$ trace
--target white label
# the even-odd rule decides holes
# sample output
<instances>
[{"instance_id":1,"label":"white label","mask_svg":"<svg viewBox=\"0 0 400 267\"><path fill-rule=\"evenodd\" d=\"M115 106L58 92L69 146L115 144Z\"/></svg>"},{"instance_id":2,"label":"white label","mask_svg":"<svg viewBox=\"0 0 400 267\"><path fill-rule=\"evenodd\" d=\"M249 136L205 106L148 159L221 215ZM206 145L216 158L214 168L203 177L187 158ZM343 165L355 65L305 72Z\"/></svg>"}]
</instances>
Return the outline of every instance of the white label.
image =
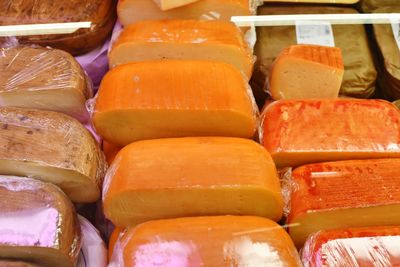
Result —
<instances>
[{"instance_id":1,"label":"white label","mask_svg":"<svg viewBox=\"0 0 400 267\"><path fill-rule=\"evenodd\" d=\"M395 39L397 43L397 45L400 51L400 22L398 21L396 22L392 22L392 28Z\"/></svg>"},{"instance_id":2,"label":"white label","mask_svg":"<svg viewBox=\"0 0 400 267\"><path fill-rule=\"evenodd\" d=\"M335 46L333 32L330 22L316 22L310 22L302 21L300 22L296 22L296 28L297 44L305 44L318 45L334 47Z\"/></svg>"}]
</instances>

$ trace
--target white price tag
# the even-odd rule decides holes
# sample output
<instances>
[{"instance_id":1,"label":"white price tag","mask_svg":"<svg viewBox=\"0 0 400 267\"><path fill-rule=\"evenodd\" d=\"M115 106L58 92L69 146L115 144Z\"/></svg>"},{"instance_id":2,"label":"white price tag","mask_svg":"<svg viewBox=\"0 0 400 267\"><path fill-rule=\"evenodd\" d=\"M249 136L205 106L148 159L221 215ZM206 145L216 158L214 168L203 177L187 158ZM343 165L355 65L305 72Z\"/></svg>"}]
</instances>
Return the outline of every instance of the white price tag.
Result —
<instances>
[{"instance_id":1,"label":"white price tag","mask_svg":"<svg viewBox=\"0 0 400 267\"><path fill-rule=\"evenodd\" d=\"M397 22L392 22L392 28L395 39L397 43L397 45L400 51L400 21L395 21Z\"/></svg>"},{"instance_id":2,"label":"white price tag","mask_svg":"<svg viewBox=\"0 0 400 267\"><path fill-rule=\"evenodd\" d=\"M296 22L296 28L297 44L305 44L318 45L334 47L335 46L333 32L331 24L328 22L312 22L303 21L299 22Z\"/></svg>"}]
</instances>

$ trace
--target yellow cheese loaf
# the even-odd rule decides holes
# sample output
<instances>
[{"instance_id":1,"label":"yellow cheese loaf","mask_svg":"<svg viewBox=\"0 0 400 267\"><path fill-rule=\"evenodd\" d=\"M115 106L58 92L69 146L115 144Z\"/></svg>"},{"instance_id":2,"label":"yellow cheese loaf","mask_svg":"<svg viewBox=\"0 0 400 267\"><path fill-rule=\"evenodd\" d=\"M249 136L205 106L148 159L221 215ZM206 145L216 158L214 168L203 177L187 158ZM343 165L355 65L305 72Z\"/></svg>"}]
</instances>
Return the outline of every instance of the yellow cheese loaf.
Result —
<instances>
[{"instance_id":1,"label":"yellow cheese loaf","mask_svg":"<svg viewBox=\"0 0 400 267\"><path fill-rule=\"evenodd\" d=\"M122 64L132 62L163 59L190 60L213 60L226 62L234 66L250 79L253 65L253 57L250 50L243 38L242 33L234 24L224 21L175 20L157 20L155 21L146 21L138 22L125 28L119 36L117 40L113 45L109 55L110 65L112 67Z\"/></svg>"},{"instance_id":2,"label":"yellow cheese loaf","mask_svg":"<svg viewBox=\"0 0 400 267\"><path fill-rule=\"evenodd\" d=\"M239 138L209 137L195 137L191 138L160 139L135 142L123 148L117 155L107 173L103 194L103 206L106 217L119 227L128 227L148 220L188 216L211 215L254 215L267 217L274 220L279 220L283 210L283 202L280 190L280 186L275 166L268 152L261 146L253 141Z\"/></svg>"},{"instance_id":3,"label":"yellow cheese loaf","mask_svg":"<svg viewBox=\"0 0 400 267\"><path fill-rule=\"evenodd\" d=\"M95 105L93 117L93 123L98 133L106 140L116 145L123 146L137 140L173 137L200 136L226 136L252 138L257 126L257 112L251 92L247 83L239 71L232 66L223 62L205 61L169 61L150 61L124 64L113 69L106 75L101 84Z\"/></svg>"}]
</instances>

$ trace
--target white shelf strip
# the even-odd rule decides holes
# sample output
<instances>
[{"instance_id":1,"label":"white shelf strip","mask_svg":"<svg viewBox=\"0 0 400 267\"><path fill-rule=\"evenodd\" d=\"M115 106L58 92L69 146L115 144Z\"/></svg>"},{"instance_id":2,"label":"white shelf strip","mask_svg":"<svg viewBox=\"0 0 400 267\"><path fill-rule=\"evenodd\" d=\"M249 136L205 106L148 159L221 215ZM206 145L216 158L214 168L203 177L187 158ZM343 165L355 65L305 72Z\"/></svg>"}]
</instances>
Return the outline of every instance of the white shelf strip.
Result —
<instances>
[{"instance_id":1,"label":"white shelf strip","mask_svg":"<svg viewBox=\"0 0 400 267\"><path fill-rule=\"evenodd\" d=\"M315 24L319 22L328 22L333 25L336 24L389 24L400 21L400 13L376 13L372 14L321 14L299 15L270 15L248 16L235 16L231 17L231 21L240 27L253 26L280 26L295 25L300 22L303 24Z\"/></svg>"},{"instance_id":2,"label":"white shelf strip","mask_svg":"<svg viewBox=\"0 0 400 267\"><path fill-rule=\"evenodd\" d=\"M65 34L72 33L82 28L90 28L92 24L91 22L71 22L67 23L61 23L39 24L12 25L8 26L0 26L0 37L15 36L37 35L52 34Z\"/></svg>"}]
</instances>

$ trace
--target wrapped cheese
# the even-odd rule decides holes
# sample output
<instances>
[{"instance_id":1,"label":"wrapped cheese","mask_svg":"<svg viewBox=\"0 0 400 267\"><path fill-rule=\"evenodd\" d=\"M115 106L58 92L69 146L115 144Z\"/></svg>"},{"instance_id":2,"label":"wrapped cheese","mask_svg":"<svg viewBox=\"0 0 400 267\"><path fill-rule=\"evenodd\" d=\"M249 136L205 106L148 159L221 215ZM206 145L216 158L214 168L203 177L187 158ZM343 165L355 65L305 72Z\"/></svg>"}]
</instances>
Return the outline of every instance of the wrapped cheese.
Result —
<instances>
[{"instance_id":1,"label":"wrapped cheese","mask_svg":"<svg viewBox=\"0 0 400 267\"><path fill-rule=\"evenodd\" d=\"M207 137L161 139L136 142L127 146L120 151L114 160L107 173L103 194L103 207L106 217L119 227L127 227L149 220L189 216L212 215L253 215L266 217L278 221L281 217L283 210L283 203L276 169L271 157L263 147L253 141L239 138Z\"/></svg>"},{"instance_id":2,"label":"wrapped cheese","mask_svg":"<svg viewBox=\"0 0 400 267\"><path fill-rule=\"evenodd\" d=\"M23 43L36 44L44 46L49 46L67 51L73 54L83 54L91 50L105 41L110 33L116 20L115 1L111 0L88 0L84 1L78 0L59 1L37 0L9 0L7 1L0 1L0 26L28 24L64 23L73 22L91 22L91 27L76 30L69 34L57 34L52 31L48 32L54 34L25 36L18 37L19 41Z\"/></svg>"},{"instance_id":3,"label":"wrapped cheese","mask_svg":"<svg viewBox=\"0 0 400 267\"><path fill-rule=\"evenodd\" d=\"M332 162L307 165L298 168L293 171L291 177L290 212L288 217L289 233L297 247L302 246L308 236L320 230L325 230L343 228L389 225L400 225L400 190L398 169L400 165L400 159L373 159L369 160L356 160Z\"/></svg>"},{"instance_id":4,"label":"wrapped cheese","mask_svg":"<svg viewBox=\"0 0 400 267\"><path fill-rule=\"evenodd\" d=\"M320 98L337 98L340 89L343 77L343 64L341 52L339 48L311 45L294 45L284 49L278 57L274 60L269 78L269 87L272 98L276 100L281 99L297 99Z\"/></svg>"},{"instance_id":5,"label":"wrapped cheese","mask_svg":"<svg viewBox=\"0 0 400 267\"><path fill-rule=\"evenodd\" d=\"M80 248L80 229L73 205L70 201L59 188L51 184L27 178L4 176L0 176L0 258L19 260L36 263L41 266L49 267L51 266L70 267L74 267Z\"/></svg>"},{"instance_id":6,"label":"wrapped cheese","mask_svg":"<svg viewBox=\"0 0 400 267\"><path fill-rule=\"evenodd\" d=\"M361 0L360 2L362 11L366 13L373 12L377 9L383 7L391 7L396 8L394 7L399 7L399 1L397 0ZM393 11L392 11L388 13L393 13Z\"/></svg>"},{"instance_id":7,"label":"wrapped cheese","mask_svg":"<svg viewBox=\"0 0 400 267\"><path fill-rule=\"evenodd\" d=\"M221 20L230 21L231 16L243 16L255 14L257 5L259 1L251 0L205 0L197 1L191 4L165 11L162 11L153 0L119 0L117 9L119 21L125 26L141 21L146 20L169 19L186 19Z\"/></svg>"},{"instance_id":8,"label":"wrapped cheese","mask_svg":"<svg viewBox=\"0 0 400 267\"><path fill-rule=\"evenodd\" d=\"M164 11L172 9L179 7L185 6L194 2L199 1L197 0L153 0L158 6L160 9Z\"/></svg>"},{"instance_id":9,"label":"wrapped cheese","mask_svg":"<svg viewBox=\"0 0 400 267\"><path fill-rule=\"evenodd\" d=\"M270 153L278 167L294 167L302 164L336 160L393 157L400 157L400 138L399 134L400 124L400 111L392 104L383 100L336 99L328 100L280 100L266 106L262 116L261 137L262 143Z\"/></svg>"},{"instance_id":10,"label":"wrapped cheese","mask_svg":"<svg viewBox=\"0 0 400 267\"><path fill-rule=\"evenodd\" d=\"M264 218L245 216L218 216L216 217L199 217L152 221L142 224L135 228L129 229L117 243L110 267L161 266L167 267L190 266L301 266L298 254L285 230L273 221Z\"/></svg>"},{"instance_id":11,"label":"wrapped cheese","mask_svg":"<svg viewBox=\"0 0 400 267\"><path fill-rule=\"evenodd\" d=\"M245 75L250 78L253 66L253 57L249 48L243 38L242 32L232 23L224 21L175 20L158 20L156 21L146 21L138 22L125 28L114 43L109 55L110 63L111 67L122 64L132 62L164 59L187 60L213 60L226 62L234 66Z\"/></svg>"},{"instance_id":12,"label":"wrapped cheese","mask_svg":"<svg viewBox=\"0 0 400 267\"><path fill-rule=\"evenodd\" d=\"M302 250L302 261L305 267L330 266L352 266L356 267L367 266L400 266L400 252L398 244L400 243L400 226L380 226L376 227L354 228L320 231L309 237Z\"/></svg>"},{"instance_id":13,"label":"wrapped cheese","mask_svg":"<svg viewBox=\"0 0 400 267\"><path fill-rule=\"evenodd\" d=\"M96 142L84 126L74 119L61 113L6 107L2 107L0 111L0 174L24 176L35 178L56 184L75 202L93 202L99 199L101 186L106 166L104 157Z\"/></svg>"},{"instance_id":14,"label":"wrapped cheese","mask_svg":"<svg viewBox=\"0 0 400 267\"><path fill-rule=\"evenodd\" d=\"M226 136L252 138L257 126L257 112L251 92L246 81L237 69L227 63L212 61L149 61L125 64L112 69L102 81L94 108L93 123L98 133L106 140L116 145L123 146L137 140L173 137L200 136Z\"/></svg>"},{"instance_id":15,"label":"wrapped cheese","mask_svg":"<svg viewBox=\"0 0 400 267\"><path fill-rule=\"evenodd\" d=\"M111 261L114 249L116 243L120 237L121 234L124 234L125 230L122 228L120 228L116 227L112 233L109 239L108 253L108 257L109 261Z\"/></svg>"},{"instance_id":16,"label":"wrapped cheese","mask_svg":"<svg viewBox=\"0 0 400 267\"><path fill-rule=\"evenodd\" d=\"M344 69L344 73L343 82L340 90L340 94L353 97L367 98L373 94L375 89L375 83L377 75L368 42L367 36L363 25L331 25L334 39L334 45L342 50ZM255 54L257 57L251 84L259 103L263 103L267 95L262 91L267 89L267 82L271 66L274 60L284 48L297 43L296 26L275 26L273 27L257 27L257 42L255 46ZM357 13L354 9L345 7L314 6L310 5L304 6L300 5L292 6L266 5L258 9L258 15L310 14L323 14L327 13L336 14L345 13L353 14Z\"/></svg>"},{"instance_id":17,"label":"wrapped cheese","mask_svg":"<svg viewBox=\"0 0 400 267\"><path fill-rule=\"evenodd\" d=\"M11 106L55 111L64 113L74 117L81 121L87 121L89 117L85 105L86 100L93 96L89 81L79 64L71 55L61 50L38 47L19 46L10 48L0 48L0 106Z\"/></svg>"},{"instance_id":18,"label":"wrapped cheese","mask_svg":"<svg viewBox=\"0 0 400 267\"><path fill-rule=\"evenodd\" d=\"M117 146L115 145L106 141L103 141L102 144L102 148L106 158L108 165L112 165L111 164L117 154L122 148L123 147Z\"/></svg>"}]
</instances>

